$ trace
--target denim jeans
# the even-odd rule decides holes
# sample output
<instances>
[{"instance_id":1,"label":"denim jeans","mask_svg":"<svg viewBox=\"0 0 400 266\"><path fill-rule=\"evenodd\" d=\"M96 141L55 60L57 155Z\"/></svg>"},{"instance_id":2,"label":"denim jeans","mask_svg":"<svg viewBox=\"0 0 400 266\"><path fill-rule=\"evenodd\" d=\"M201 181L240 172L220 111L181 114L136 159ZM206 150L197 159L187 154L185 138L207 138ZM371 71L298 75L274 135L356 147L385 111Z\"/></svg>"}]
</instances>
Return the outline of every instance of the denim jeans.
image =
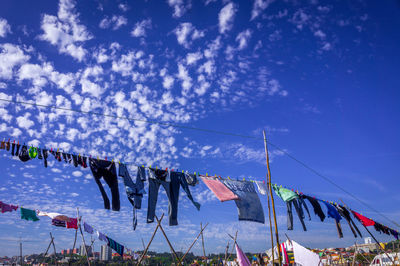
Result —
<instances>
[{"instance_id":1,"label":"denim jeans","mask_svg":"<svg viewBox=\"0 0 400 266\"><path fill-rule=\"evenodd\" d=\"M169 202L168 210L169 214L169 224L170 226L178 224L177 219L177 215L178 197L174 189L174 196L172 196L171 187L175 187L179 186L179 181L175 178L169 182L157 179L157 175L151 174L152 169L149 169L149 185L148 206L147 219L147 223L151 223L154 222L155 212L157 203L159 188L161 184L166 192ZM162 179L165 180L163 174ZM179 191L178 194L179 196Z\"/></svg>"},{"instance_id":2,"label":"denim jeans","mask_svg":"<svg viewBox=\"0 0 400 266\"><path fill-rule=\"evenodd\" d=\"M293 230L293 221L292 206L292 202L298 215L300 221L302 225L304 231L307 231L306 227L304 223L304 219L303 217L304 215L300 209L297 199L293 199L291 200L286 202L287 206L287 229L289 230Z\"/></svg>"},{"instance_id":3,"label":"denim jeans","mask_svg":"<svg viewBox=\"0 0 400 266\"><path fill-rule=\"evenodd\" d=\"M174 202L178 202L179 200L179 193L180 187L182 187L190 201L194 204L198 211L199 209L200 211L200 204L197 202L195 202L189 188L187 181L187 175L181 172L172 172L170 173L171 183L171 189L172 197L174 197Z\"/></svg>"},{"instance_id":4,"label":"denim jeans","mask_svg":"<svg viewBox=\"0 0 400 266\"><path fill-rule=\"evenodd\" d=\"M235 194L239 197L239 200L235 200L236 205L238 209L239 216L239 220L244 220L257 222L264 223L265 219L263 209L260 200L256 191L253 183L248 181L237 181L227 179L229 180L222 180L223 183Z\"/></svg>"}]
</instances>

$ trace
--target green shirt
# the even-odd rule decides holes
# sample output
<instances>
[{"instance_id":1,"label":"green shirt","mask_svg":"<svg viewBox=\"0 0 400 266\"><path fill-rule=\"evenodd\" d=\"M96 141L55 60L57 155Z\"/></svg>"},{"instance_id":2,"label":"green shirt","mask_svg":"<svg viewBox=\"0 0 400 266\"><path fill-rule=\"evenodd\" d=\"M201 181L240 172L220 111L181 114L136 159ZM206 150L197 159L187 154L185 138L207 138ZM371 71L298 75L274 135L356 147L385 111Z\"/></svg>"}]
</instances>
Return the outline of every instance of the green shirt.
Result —
<instances>
[{"instance_id":1,"label":"green shirt","mask_svg":"<svg viewBox=\"0 0 400 266\"><path fill-rule=\"evenodd\" d=\"M36 211L28 209L22 208L22 207L20 208L21 214L21 219L29 220L34 221L38 221L39 219L36 215Z\"/></svg>"},{"instance_id":2,"label":"green shirt","mask_svg":"<svg viewBox=\"0 0 400 266\"><path fill-rule=\"evenodd\" d=\"M294 191L281 187L277 186L276 184L272 184L272 186L275 192L280 198L286 202L291 201L291 200L299 198L299 197Z\"/></svg>"}]
</instances>

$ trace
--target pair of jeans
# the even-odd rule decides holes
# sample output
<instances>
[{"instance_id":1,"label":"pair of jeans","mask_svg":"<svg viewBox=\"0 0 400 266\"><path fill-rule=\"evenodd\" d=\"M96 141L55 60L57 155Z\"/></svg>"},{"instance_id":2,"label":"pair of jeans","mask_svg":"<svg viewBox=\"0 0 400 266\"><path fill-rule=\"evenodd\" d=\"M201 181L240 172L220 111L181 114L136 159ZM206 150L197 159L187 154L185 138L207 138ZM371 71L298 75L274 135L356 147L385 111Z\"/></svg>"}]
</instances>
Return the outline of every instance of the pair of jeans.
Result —
<instances>
[{"instance_id":1,"label":"pair of jeans","mask_svg":"<svg viewBox=\"0 0 400 266\"><path fill-rule=\"evenodd\" d=\"M299 196L301 197L299 198L306 199L310 202L313 207L314 211L315 214L318 215L321 221L324 221L325 217L326 217L317 199L310 196L304 195L303 194Z\"/></svg>"},{"instance_id":2,"label":"pair of jeans","mask_svg":"<svg viewBox=\"0 0 400 266\"><path fill-rule=\"evenodd\" d=\"M304 231L307 231L306 227L304 223L304 219L303 217L304 215L300 209L302 207L300 207L298 202L297 199L293 199L291 200L286 202L287 206L287 229L289 230L293 230L293 221L292 206L292 202L298 215L300 221L302 225Z\"/></svg>"},{"instance_id":3,"label":"pair of jeans","mask_svg":"<svg viewBox=\"0 0 400 266\"><path fill-rule=\"evenodd\" d=\"M168 203L169 224L171 226L178 225L177 218L177 208L178 202L177 200L178 198L175 194L172 198L171 189L171 185L172 181L168 182L153 178L149 178L148 206L147 219L147 223L151 223L154 222L155 212L156 207L157 203L159 188L161 184L166 192L168 198L169 204ZM174 184L175 187L180 184ZM174 183L178 181L174 180Z\"/></svg>"},{"instance_id":4,"label":"pair of jeans","mask_svg":"<svg viewBox=\"0 0 400 266\"><path fill-rule=\"evenodd\" d=\"M110 202L108 197L100 181L102 177L110 188L112 196L112 210L116 211L120 211L120 202L118 184L116 169L114 162L107 161L103 160L99 160L90 158L89 161L91 170L103 198L104 204L104 209L110 209Z\"/></svg>"},{"instance_id":5,"label":"pair of jeans","mask_svg":"<svg viewBox=\"0 0 400 266\"><path fill-rule=\"evenodd\" d=\"M187 196L192 203L193 203L197 210L200 210L200 206L201 206L198 202L194 201L193 197L189 188L189 184L187 182L187 176L185 173L177 172L172 172L170 173L171 183L171 191L172 195L176 201L177 203L179 200L179 191L181 186L184 191L185 191Z\"/></svg>"},{"instance_id":6,"label":"pair of jeans","mask_svg":"<svg viewBox=\"0 0 400 266\"><path fill-rule=\"evenodd\" d=\"M299 197L298 200L299 206L302 213L302 218L305 219L304 211L303 210L303 206L306 211L308 215L309 219L310 220L311 220L310 213L308 208L303 198L301 197Z\"/></svg>"},{"instance_id":7,"label":"pair of jeans","mask_svg":"<svg viewBox=\"0 0 400 266\"><path fill-rule=\"evenodd\" d=\"M335 205L336 208L340 215L345 218L345 219L348 223L351 230L355 238L356 236L357 238L357 232L361 238L362 237L361 233L358 228L355 224L350 215L350 212L344 207L340 205Z\"/></svg>"},{"instance_id":8,"label":"pair of jeans","mask_svg":"<svg viewBox=\"0 0 400 266\"><path fill-rule=\"evenodd\" d=\"M265 223L265 219L263 209L260 200L256 191L253 183L249 181L230 180L221 180L233 193L239 197L239 199L235 200L239 215L239 220L254 221L254 222Z\"/></svg>"}]
</instances>

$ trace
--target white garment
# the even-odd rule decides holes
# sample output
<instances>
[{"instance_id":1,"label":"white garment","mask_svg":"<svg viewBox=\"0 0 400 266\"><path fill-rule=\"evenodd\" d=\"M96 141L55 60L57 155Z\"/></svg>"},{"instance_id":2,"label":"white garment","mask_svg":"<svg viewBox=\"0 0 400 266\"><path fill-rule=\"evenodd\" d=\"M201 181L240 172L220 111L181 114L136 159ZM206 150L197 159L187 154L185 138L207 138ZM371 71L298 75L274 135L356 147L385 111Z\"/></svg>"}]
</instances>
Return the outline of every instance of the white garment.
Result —
<instances>
[{"instance_id":1,"label":"white garment","mask_svg":"<svg viewBox=\"0 0 400 266\"><path fill-rule=\"evenodd\" d=\"M55 219L68 222L70 221L69 217L66 216L59 213L50 212L46 212L38 210L37 213L38 216L47 216L51 218L51 219Z\"/></svg>"},{"instance_id":2,"label":"white garment","mask_svg":"<svg viewBox=\"0 0 400 266\"><path fill-rule=\"evenodd\" d=\"M267 187L265 183L261 181L255 181L256 184L258 189L259 193L263 195L268 195L268 191Z\"/></svg>"},{"instance_id":3,"label":"white garment","mask_svg":"<svg viewBox=\"0 0 400 266\"><path fill-rule=\"evenodd\" d=\"M305 266L317 266L320 264L320 260L319 255L311 251L292 240L291 241L293 248L294 257L295 263Z\"/></svg>"}]
</instances>

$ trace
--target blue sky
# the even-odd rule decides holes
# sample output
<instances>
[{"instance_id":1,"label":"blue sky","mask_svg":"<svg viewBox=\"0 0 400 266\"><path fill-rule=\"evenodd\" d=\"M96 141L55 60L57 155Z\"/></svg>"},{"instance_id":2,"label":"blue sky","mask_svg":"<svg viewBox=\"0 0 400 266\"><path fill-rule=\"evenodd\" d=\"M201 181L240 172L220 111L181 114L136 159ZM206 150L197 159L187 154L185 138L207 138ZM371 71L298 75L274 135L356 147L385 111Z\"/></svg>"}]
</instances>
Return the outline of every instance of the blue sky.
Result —
<instances>
[{"instance_id":1,"label":"blue sky","mask_svg":"<svg viewBox=\"0 0 400 266\"><path fill-rule=\"evenodd\" d=\"M241 178L264 179L266 171L261 129L266 129L269 140L291 154L312 166L361 199L395 221L400 219L398 165L400 156L399 85L398 73L400 58L399 45L400 7L397 1L375 2L353 1L344 3L337 1L190 1L179 0L159 1L60 1L3 1L0 13L0 98L179 124L254 136L261 139L245 139L150 124L0 102L0 131L3 138L80 153L111 158L142 164ZM12 159L9 153L1 151L0 200L46 211L57 211L73 217L78 206L85 220L114 239L134 249L142 249L141 238L147 242L156 224L145 224L147 197L139 214L139 224L136 232L131 229L131 207L120 182L122 205L120 213L103 210L101 196L89 170L55 162L51 157L49 169L44 168L39 160L25 163ZM205 233L207 252L223 252L230 234L239 229L238 241L245 251L262 251L270 246L268 225L238 221L234 202L220 203L203 183L191 190L202 206L199 213L184 195L180 198L178 227L164 227L177 250L185 249L196 236L201 222L210 224ZM271 168L273 181L324 199L336 201L341 199L354 209L384 224L396 228L393 224L301 166L277 150L271 148ZM72 247L74 230L55 228L46 216L36 223L20 220L16 212L1 214L0 239L12 241L0 241L1 255L17 254L19 237L25 239L24 249L26 253L43 252L47 244L49 230L55 235L57 249ZM286 231L286 206L277 198L276 203L281 239L286 234L300 243L312 247L348 246L355 242L347 225L343 223L345 238L338 239L334 223L329 219L322 223L315 216L307 222L308 232L303 232L295 215L294 231ZM152 245L152 250L169 251L160 234ZM166 196L163 191L156 213L168 212ZM196 244L193 251L199 255L201 247ZM134 177L136 169L132 166L128 169ZM260 196L265 210L266 197ZM378 234L378 239L385 241L389 239Z\"/></svg>"}]
</instances>

